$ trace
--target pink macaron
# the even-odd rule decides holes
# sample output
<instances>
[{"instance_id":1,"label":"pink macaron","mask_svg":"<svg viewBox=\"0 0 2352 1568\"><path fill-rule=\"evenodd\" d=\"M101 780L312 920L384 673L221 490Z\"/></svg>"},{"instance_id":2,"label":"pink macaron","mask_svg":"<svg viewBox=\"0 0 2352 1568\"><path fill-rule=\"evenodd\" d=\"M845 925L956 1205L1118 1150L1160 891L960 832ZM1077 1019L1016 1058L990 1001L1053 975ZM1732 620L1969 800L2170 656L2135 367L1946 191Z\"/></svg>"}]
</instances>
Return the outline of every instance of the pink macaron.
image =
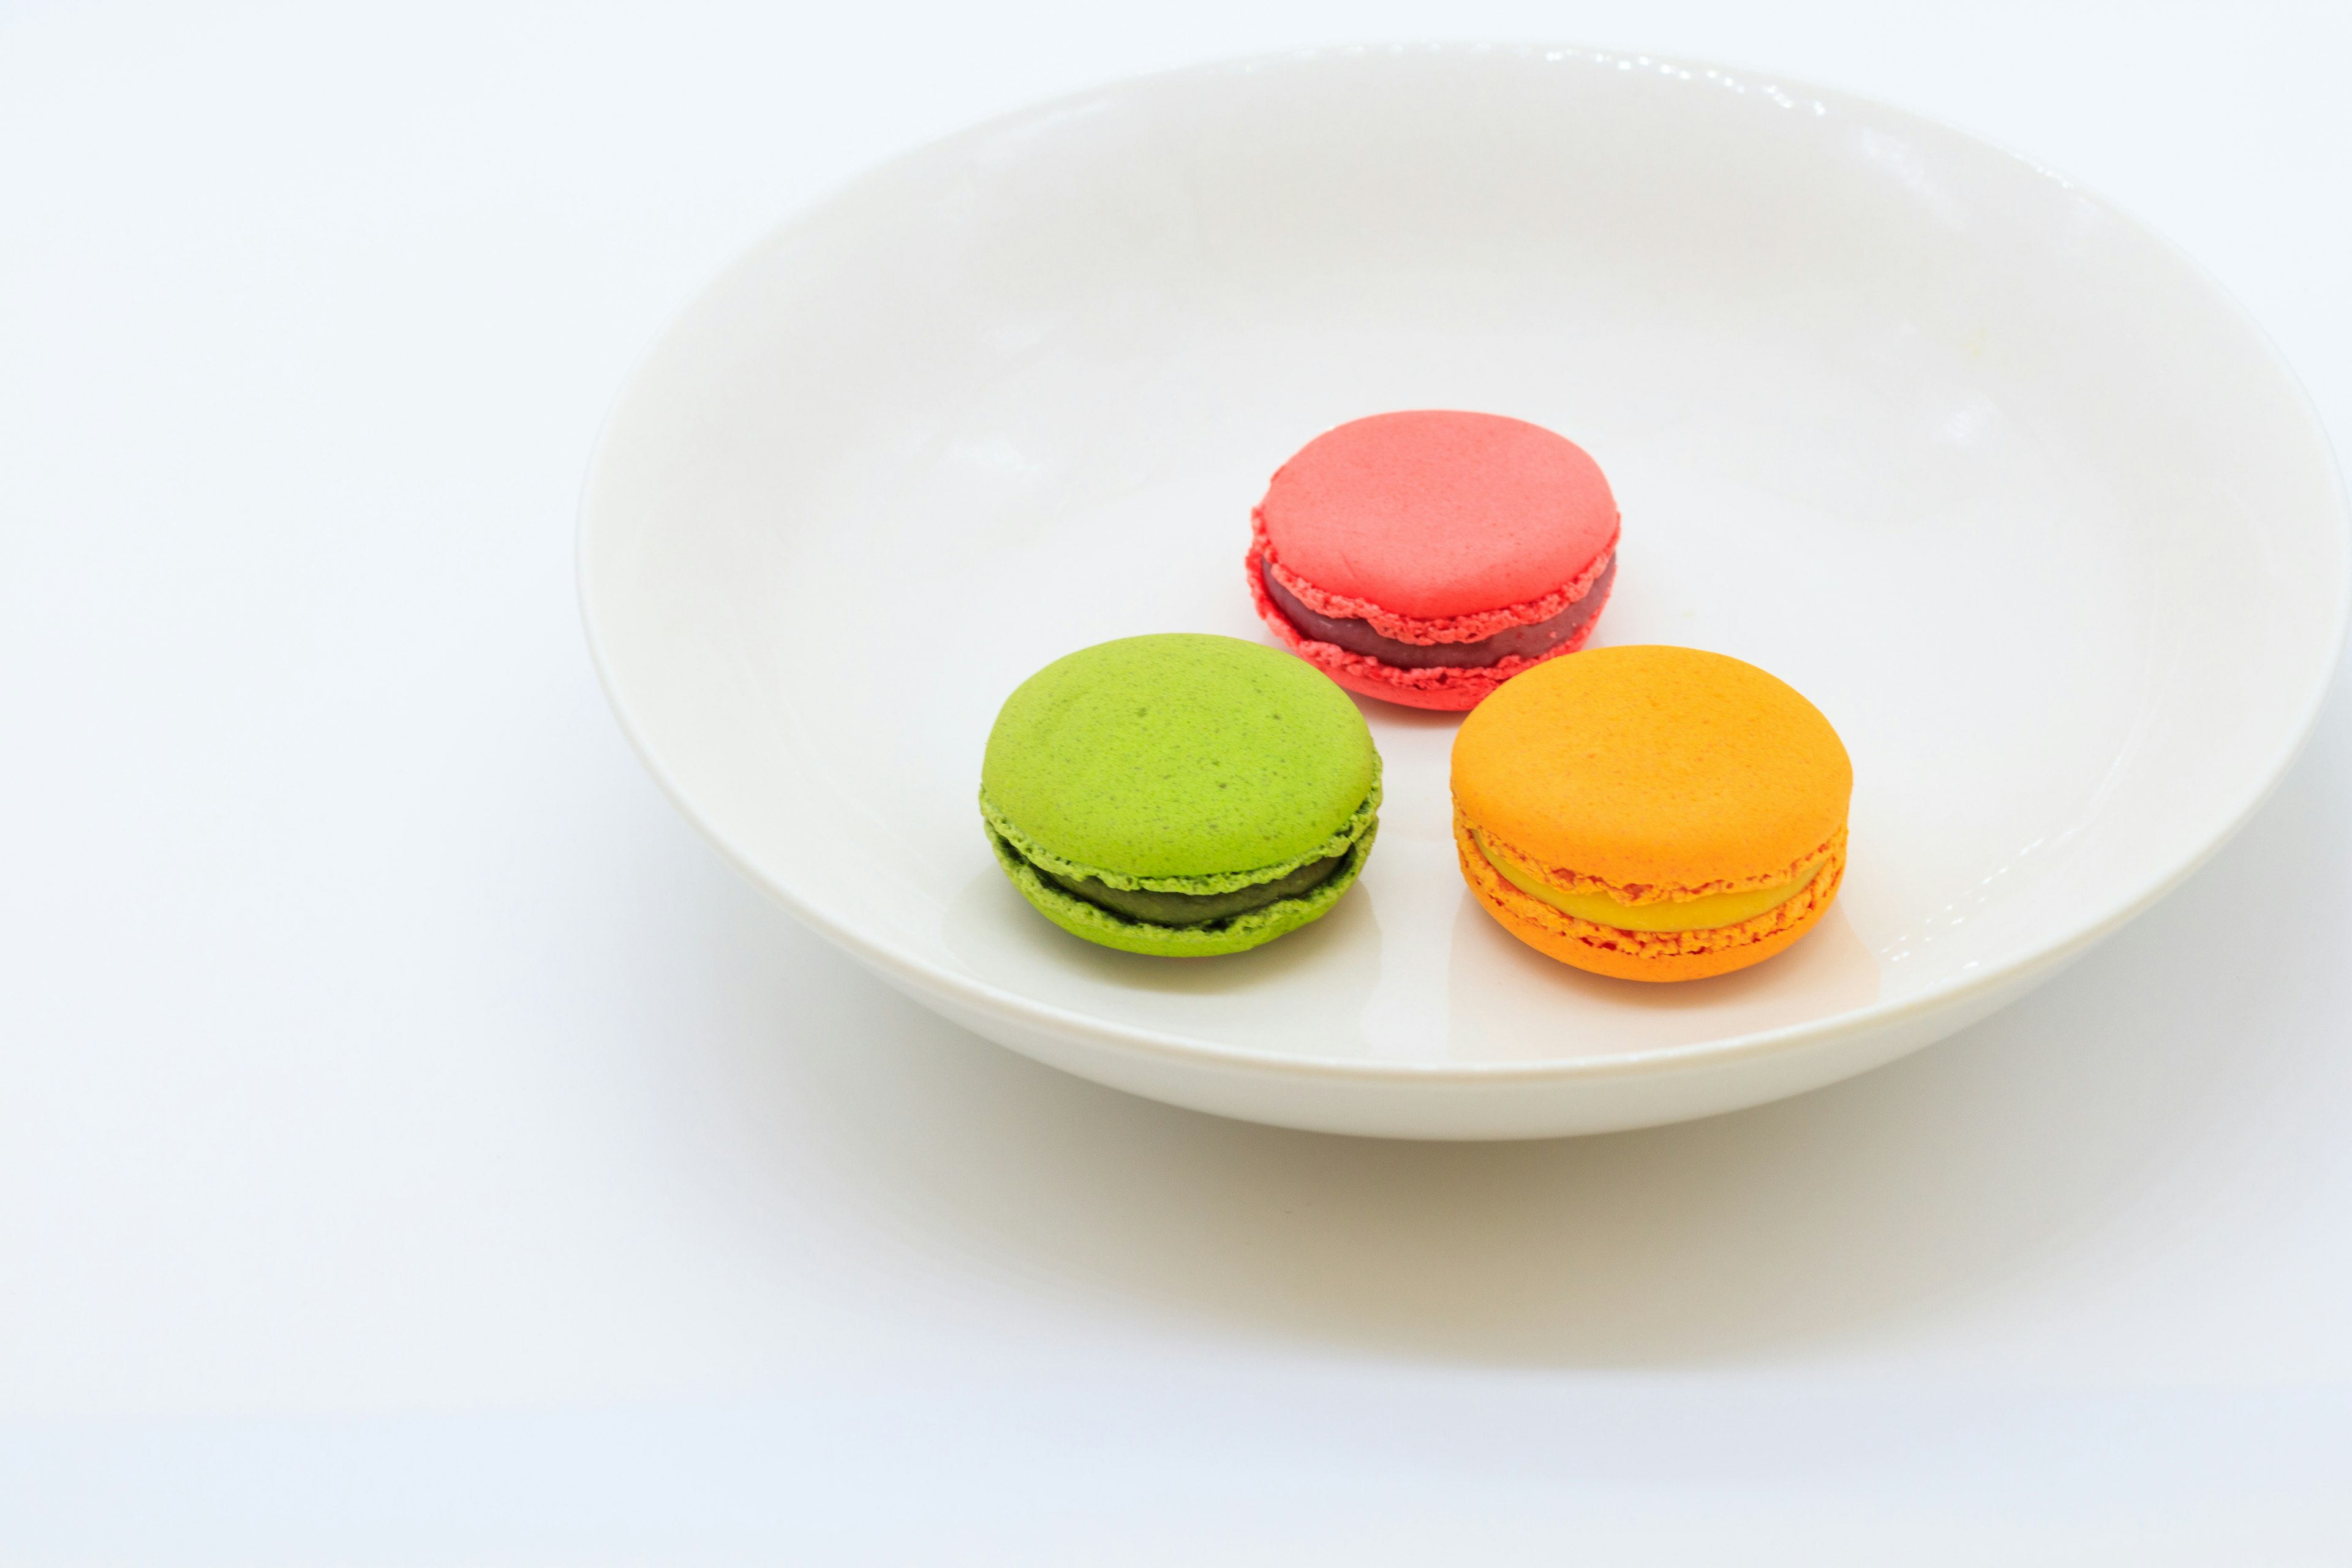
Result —
<instances>
[{"instance_id":1,"label":"pink macaron","mask_svg":"<svg viewBox=\"0 0 2352 1568\"><path fill-rule=\"evenodd\" d=\"M1310 442L1276 472L1254 514L1247 581L1260 616L1285 646L1351 690L1427 710L1468 710L1517 673L1583 645L1612 589L1619 530L1619 510L1601 469L1580 447L1545 428L1516 419L1468 412L1415 411L1378 415L1342 425Z\"/></svg>"}]
</instances>

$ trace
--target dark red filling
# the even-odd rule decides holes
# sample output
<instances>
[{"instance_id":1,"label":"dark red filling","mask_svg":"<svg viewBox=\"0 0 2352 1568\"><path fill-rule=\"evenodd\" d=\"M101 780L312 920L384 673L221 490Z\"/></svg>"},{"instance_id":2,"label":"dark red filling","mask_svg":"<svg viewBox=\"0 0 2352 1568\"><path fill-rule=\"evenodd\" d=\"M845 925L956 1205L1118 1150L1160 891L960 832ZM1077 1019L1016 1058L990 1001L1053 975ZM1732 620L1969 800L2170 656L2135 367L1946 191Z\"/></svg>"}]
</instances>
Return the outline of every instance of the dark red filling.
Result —
<instances>
[{"instance_id":1,"label":"dark red filling","mask_svg":"<svg viewBox=\"0 0 2352 1568\"><path fill-rule=\"evenodd\" d=\"M1261 574L1270 597L1302 635L1402 668L1489 667L1509 657L1540 658L1574 636L1593 618L1605 601L1616 568L1613 555L1584 595L1546 621L1513 627L1477 641L1426 645L1407 643L1381 635L1367 620L1325 616L1312 610L1279 583L1269 562L1261 562Z\"/></svg>"}]
</instances>

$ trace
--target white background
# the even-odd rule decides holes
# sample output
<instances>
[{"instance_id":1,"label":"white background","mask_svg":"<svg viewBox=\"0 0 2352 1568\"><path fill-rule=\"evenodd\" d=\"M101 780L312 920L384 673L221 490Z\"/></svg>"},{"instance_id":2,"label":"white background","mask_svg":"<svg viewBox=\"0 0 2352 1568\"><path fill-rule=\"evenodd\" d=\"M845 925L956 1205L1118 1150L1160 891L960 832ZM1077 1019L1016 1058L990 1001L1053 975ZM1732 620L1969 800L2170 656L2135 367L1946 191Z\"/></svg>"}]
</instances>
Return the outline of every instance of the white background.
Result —
<instances>
[{"instance_id":1,"label":"white background","mask_svg":"<svg viewBox=\"0 0 2352 1568\"><path fill-rule=\"evenodd\" d=\"M1574 1142L1456 1148L1349 1142L1216 1121L1062 1079L934 1019L868 978L736 880L660 801L602 705L579 634L570 572L573 504L597 424L635 356L709 275L793 207L885 156L998 110L1142 69L1309 42L1404 37L1535 38L1696 56L1887 99L2024 151L2137 213L2209 267L2280 342L2340 437L2352 428L2352 7L1204 2L1135 15L1091 5L29 7L0 6L0 1562L2346 1563L2352 1540L2352 686L2339 684L2309 752L2244 835L2170 900L2028 1002L1912 1060L1810 1098L1704 1124Z\"/></svg>"}]
</instances>

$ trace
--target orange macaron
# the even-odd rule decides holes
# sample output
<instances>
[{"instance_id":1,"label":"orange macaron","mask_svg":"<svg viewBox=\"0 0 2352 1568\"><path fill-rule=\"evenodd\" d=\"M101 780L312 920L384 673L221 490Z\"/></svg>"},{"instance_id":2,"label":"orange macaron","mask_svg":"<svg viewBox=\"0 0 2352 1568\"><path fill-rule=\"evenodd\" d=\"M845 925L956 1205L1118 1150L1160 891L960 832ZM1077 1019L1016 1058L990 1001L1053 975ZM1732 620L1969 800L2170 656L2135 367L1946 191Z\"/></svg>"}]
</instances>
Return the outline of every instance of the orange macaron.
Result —
<instances>
[{"instance_id":1,"label":"orange macaron","mask_svg":"<svg viewBox=\"0 0 2352 1568\"><path fill-rule=\"evenodd\" d=\"M1582 652L1545 662L1501 686L1463 721L1451 755L1455 837L1463 872L1475 898L1512 934L1551 957L1596 973L1644 981L1692 980L1748 967L1794 944L1834 901L1844 870L1852 764L1828 720L1799 692L1769 673L1730 657L1682 647L1635 646Z\"/></svg>"}]
</instances>

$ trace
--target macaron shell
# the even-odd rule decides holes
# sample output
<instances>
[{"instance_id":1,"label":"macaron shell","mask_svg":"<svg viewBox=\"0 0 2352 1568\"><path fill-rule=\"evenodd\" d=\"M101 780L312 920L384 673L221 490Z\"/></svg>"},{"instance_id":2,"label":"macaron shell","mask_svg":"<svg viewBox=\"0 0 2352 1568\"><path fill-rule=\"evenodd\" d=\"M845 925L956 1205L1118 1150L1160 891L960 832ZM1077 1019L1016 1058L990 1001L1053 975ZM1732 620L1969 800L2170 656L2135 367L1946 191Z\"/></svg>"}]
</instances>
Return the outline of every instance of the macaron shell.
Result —
<instances>
[{"instance_id":1,"label":"macaron shell","mask_svg":"<svg viewBox=\"0 0 2352 1568\"><path fill-rule=\"evenodd\" d=\"M1636 933L1582 921L1524 893L1501 876L1470 839L1465 819L1457 812L1454 827L1457 854L1465 880L1478 901L1512 935L1546 955L1587 972L1633 981L1665 982L1705 978L1745 969L1789 948L1812 928L1834 900L1842 884L1847 842L1842 831L1834 839L1829 861L1803 891L1779 907L1740 925L1699 931Z\"/></svg>"},{"instance_id":2,"label":"macaron shell","mask_svg":"<svg viewBox=\"0 0 2352 1568\"><path fill-rule=\"evenodd\" d=\"M1098 644L1045 666L1008 697L989 736L982 770L984 807L1019 846L1113 885L1214 892L1260 881L1332 853L1376 793L1380 767L1370 731L1355 704L1318 673L1262 644L1202 634L1163 634Z\"/></svg>"},{"instance_id":3,"label":"macaron shell","mask_svg":"<svg viewBox=\"0 0 2352 1568\"><path fill-rule=\"evenodd\" d=\"M1475 707L1507 680L1547 661L1582 648L1611 591L1605 584L1597 589L1602 598L1591 621L1538 658L1508 658L1488 667L1444 667L1407 669L1302 635L1267 594L1260 570L1260 555L1254 545L1246 563L1251 594L1261 620L1285 647L1348 689L1401 705L1435 710L1465 711Z\"/></svg>"},{"instance_id":4,"label":"macaron shell","mask_svg":"<svg viewBox=\"0 0 2352 1568\"><path fill-rule=\"evenodd\" d=\"M1284 900L1214 926L1171 927L1128 920L1051 884L994 832L989 841L1009 879L1034 908L1064 931L1097 945L1150 957L1209 957L1234 953L1259 946L1316 921L1325 915L1358 878L1378 832L1376 821L1349 847L1348 858L1329 878L1300 898Z\"/></svg>"},{"instance_id":5,"label":"macaron shell","mask_svg":"<svg viewBox=\"0 0 2352 1568\"><path fill-rule=\"evenodd\" d=\"M1619 511L1605 479L1589 454L1556 433L1520 420L1481 413L1423 410L1382 414L1344 424L1315 438L1275 474L1257 512L1278 563L1316 590L1409 617L1433 619L1479 614L1538 601L1581 576L1615 539Z\"/></svg>"},{"instance_id":6,"label":"macaron shell","mask_svg":"<svg viewBox=\"0 0 2352 1568\"><path fill-rule=\"evenodd\" d=\"M1693 648L1633 646L1600 649L1547 662L1507 683L1465 720L1453 749L1452 783L1457 809L1511 852L1566 888L1602 887L1622 897L1733 891L1784 880L1844 826L1852 787L1852 765L1835 731L1819 710L1785 682L1740 660Z\"/></svg>"}]
</instances>

